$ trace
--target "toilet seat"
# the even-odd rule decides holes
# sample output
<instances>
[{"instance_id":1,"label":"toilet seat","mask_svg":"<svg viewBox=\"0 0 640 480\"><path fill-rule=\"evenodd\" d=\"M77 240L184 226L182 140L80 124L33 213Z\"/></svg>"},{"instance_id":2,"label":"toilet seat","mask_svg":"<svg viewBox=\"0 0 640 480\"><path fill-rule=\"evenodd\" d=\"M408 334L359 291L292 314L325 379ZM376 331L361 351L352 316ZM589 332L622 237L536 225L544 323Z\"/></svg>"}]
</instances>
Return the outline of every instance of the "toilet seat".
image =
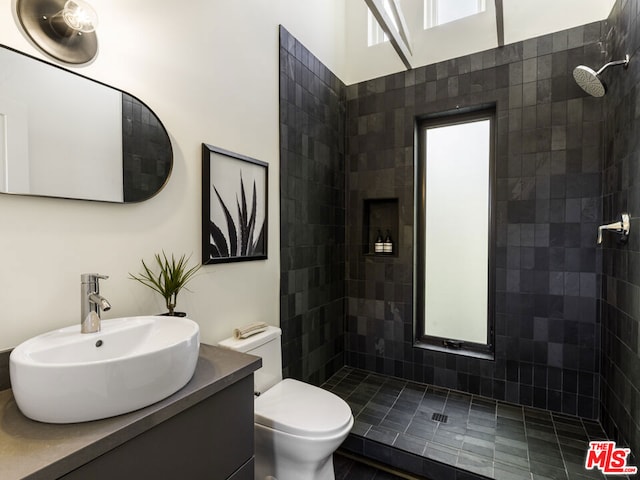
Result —
<instances>
[{"instance_id":1,"label":"toilet seat","mask_svg":"<svg viewBox=\"0 0 640 480\"><path fill-rule=\"evenodd\" d=\"M351 410L346 402L334 394L317 387L292 379L285 379L280 382L255 399L255 423L280 431L295 435L313 438L332 436L339 433L349 426L352 418Z\"/></svg>"}]
</instances>

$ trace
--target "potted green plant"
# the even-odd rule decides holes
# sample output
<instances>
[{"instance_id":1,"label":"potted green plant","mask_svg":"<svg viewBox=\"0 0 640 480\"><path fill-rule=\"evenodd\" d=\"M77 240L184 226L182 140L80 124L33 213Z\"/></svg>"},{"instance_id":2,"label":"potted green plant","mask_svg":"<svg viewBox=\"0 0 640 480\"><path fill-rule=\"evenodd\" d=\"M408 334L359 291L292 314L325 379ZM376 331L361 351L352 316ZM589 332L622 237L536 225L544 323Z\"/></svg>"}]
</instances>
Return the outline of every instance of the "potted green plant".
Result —
<instances>
[{"instance_id":1,"label":"potted green plant","mask_svg":"<svg viewBox=\"0 0 640 480\"><path fill-rule=\"evenodd\" d=\"M130 278L139 282L162 295L165 301L168 312L164 315L179 316L183 316L187 314L180 312L175 312L178 295L182 288L187 289L186 285L201 267L201 264L190 268L187 266L192 255L187 256L183 254L177 261L172 253L170 260L163 250L162 255L155 254L156 263L159 270L157 274L142 260L143 271L139 275L129 274Z\"/></svg>"}]
</instances>

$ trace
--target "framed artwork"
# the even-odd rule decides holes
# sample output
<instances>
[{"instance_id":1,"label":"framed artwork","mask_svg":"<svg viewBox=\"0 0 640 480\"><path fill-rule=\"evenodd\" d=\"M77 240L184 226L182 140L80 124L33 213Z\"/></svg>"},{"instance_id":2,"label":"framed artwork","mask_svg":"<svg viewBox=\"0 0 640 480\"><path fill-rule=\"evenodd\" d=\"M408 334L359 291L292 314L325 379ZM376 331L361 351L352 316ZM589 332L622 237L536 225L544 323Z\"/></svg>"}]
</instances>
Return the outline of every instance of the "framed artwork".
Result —
<instances>
[{"instance_id":1,"label":"framed artwork","mask_svg":"<svg viewBox=\"0 0 640 480\"><path fill-rule=\"evenodd\" d=\"M252 158L209 145L203 143L202 150L202 264L208 264L267 259L267 232L268 164Z\"/></svg>"}]
</instances>

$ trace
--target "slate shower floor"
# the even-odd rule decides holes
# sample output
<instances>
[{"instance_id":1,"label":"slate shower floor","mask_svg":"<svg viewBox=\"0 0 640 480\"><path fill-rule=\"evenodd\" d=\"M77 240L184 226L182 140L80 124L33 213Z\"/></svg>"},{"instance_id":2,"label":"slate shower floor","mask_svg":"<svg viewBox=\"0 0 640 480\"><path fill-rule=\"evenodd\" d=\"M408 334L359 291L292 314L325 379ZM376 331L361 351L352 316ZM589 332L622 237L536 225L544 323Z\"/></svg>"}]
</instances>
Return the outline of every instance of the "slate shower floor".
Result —
<instances>
[{"instance_id":1,"label":"slate shower floor","mask_svg":"<svg viewBox=\"0 0 640 480\"><path fill-rule=\"evenodd\" d=\"M355 420L351 434L343 446L346 450L402 469L416 475L423 475L436 480L447 480L488 478L498 480L581 480L606 478L597 470L585 470L584 463L589 441L605 440L606 436L599 423L592 421L538 409L510 404L449 389L410 382L344 366L322 386L344 399L351 407Z\"/></svg>"}]
</instances>

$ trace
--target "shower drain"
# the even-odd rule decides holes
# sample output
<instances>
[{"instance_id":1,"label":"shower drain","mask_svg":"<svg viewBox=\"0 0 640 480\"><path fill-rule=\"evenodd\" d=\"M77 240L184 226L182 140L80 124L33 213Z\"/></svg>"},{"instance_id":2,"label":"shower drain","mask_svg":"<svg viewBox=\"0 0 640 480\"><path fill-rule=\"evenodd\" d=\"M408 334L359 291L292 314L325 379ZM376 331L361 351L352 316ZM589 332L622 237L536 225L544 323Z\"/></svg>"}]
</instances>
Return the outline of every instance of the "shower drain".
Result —
<instances>
[{"instance_id":1,"label":"shower drain","mask_svg":"<svg viewBox=\"0 0 640 480\"><path fill-rule=\"evenodd\" d=\"M448 416L443 414L437 413L433 413L432 417L432 421L433 420L437 422L446 423L448 419Z\"/></svg>"}]
</instances>

